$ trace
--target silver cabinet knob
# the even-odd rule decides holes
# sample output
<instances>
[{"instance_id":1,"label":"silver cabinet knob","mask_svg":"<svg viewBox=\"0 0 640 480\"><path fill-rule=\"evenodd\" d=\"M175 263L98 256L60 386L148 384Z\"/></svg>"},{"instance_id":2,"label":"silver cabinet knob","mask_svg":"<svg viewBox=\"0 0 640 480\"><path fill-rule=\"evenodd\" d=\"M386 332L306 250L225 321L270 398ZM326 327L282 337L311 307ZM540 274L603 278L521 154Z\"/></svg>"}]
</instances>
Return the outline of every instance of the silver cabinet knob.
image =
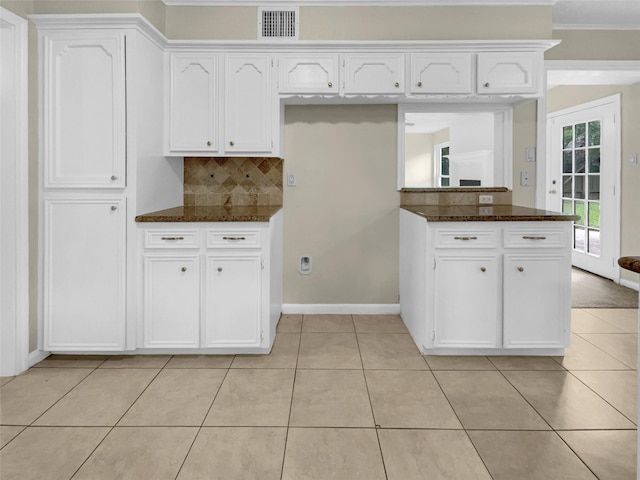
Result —
<instances>
[{"instance_id":1,"label":"silver cabinet knob","mask_svg":"<svg viewBox=\"0 0 640 480\"><path fill-rule=\"evenodd\" d=\"M330 89L333 85L332 82L328 82L328 86Z\"/></svg>"},{"instance_id":2,"label":"silver cabinet knob","mask_svg":"<svg viewBox=\"0 0 640 480\"><path fill-rule=\"evenodd\" d=\"M207 141L207 146L211 146L212 142L211 144L211 141Z\"/></svg>"},{"instance_id":3,"label":"silver cabinet knob","mask_svg":"<svg viewBox=\"0 0 640 480\"><path fill-rule=\"evenodd\" d=\"M486 88L487 88L491 85L489 84L491 83L487 82L482 85Z\"/></svg>"},{"instance_id":4,"label":"silver cabinet knob","mask_svg":"<svg viewBox=\"0 0 640 480\"><path fill-rule=\"evenodd\" d=\"M182 267L181 270L182 272L186 272L187 270L187 268L186 267Z\"/></svg>"},{"instance_id":5,"label":"silver cabinet knob","mask_svg":"<svg viewBox=\"0 0 640 480\"><path fill-rule=\"evenodd\" d=\"M419 87L422 87L423 85L423 84L421 81L417 83L418 88Z\"/></svg>"},{"instance_id":6,"label":"silver cabinet knob","mask_svg":"<svg viewBox=\"0 0 640 480\"><path fill-rule=\"evenodd\" d=\"M235 145L234 141L230 141L229 144L230 146L234 146Z\"/></svg>"},{"instance_id":7,"label":"silver cabinet knob","mask_svg":"<svg viewBox=\"0 0 640 480\"><path fill-rule=\"evenodd\" d=\"M400 85L399 82L395 82L395 84L394 84L397 89Z\"/></svg>"},{"instance_id":8,"label":"silver cabinet knob","mask_svg":"<svg viewBox=\"0 0 640 480\"><path fill-rule=\"evenodd\" d=\"M519 272L523 272L524 270L524 268L522 267L517 267L517 269Z\"/></svg>"},{"instance_id":9,"label":"silver cabinet knob","mask_svg":"<svg viewBox=\"0 0 640 480\"><path fill-rule=\"evenodd\" d=\"M486 272L486 267L482 267L480 268L481 272Z\"/></svg>"},{"instance_id":10,"label":"silver cabinet knob","mask_svg":"<svg viewBox=\"0 0 640 480\"><path fill-rule=\"evenodd\" d=\"M111 181L115 181L119 178L117 176L113 175L110 177Z\"/></svg>"},{"instance_id":11,"label":"silver cabinet knob","mask_svg":"<svg viewBox=\"0 0 640 480\"><path fill-rule=\"evenodd\" d=\"M222 267L218 267L217 270L218 272L222 272L223 268L222 270Z\"/></svg>"},{"instance_id":12,"label":"silver cabinet knob","mask_svg":"<svg viewBox=\"0 0 640 480\"><path fill-rule=\"evenodd\" d=\"M116 211L118 207L114 205L113 205L110 207L111 211Z\"/></svg>"}]
</instances>

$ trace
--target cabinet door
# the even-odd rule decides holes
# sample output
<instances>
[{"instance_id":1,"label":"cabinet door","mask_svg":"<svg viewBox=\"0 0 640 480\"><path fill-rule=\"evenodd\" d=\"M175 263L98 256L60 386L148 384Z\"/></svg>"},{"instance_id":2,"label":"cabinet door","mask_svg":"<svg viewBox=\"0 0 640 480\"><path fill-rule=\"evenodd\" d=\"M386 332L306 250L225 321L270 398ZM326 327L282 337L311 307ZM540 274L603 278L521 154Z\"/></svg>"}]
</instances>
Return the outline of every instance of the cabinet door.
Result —
<instances>
[{"instance_id":1,"label":"cabinet door","mask_svg":"<svg viewBox=\"0 0 640 480\"><path fill-rule=\"evenodd\" d=\"M561 254L505 254L504 259L504 346L517 348L536 347L563 348L568 346L570 318L570 291L571 273L569 256Z\"/></svg>"},{"instance_id":2,"label":"cabinet door","mask_svg":"<svg viewBox=\"0 0 640 480\"><path fill-rule=\"evenodd\" d=\"M435 286L435 330L434 347L488 348L500 346L501 314L500 275L497 255L451 255L441 254L436 257Z\"/></svg>"},{"instance_id":3,"label":"cabinet door","mask_svg":"<svg viewBox=\"0 0 640 480\"><path fill-rule=\"evenodd\" d=\"M194 347L199 347L200 299L199 255L162 256L158 255L145 255L144 260L144 343L145 347L167 348Z\"/></svg>"},{"instance_id":4,"label":"cabinet door","mask_svg":"<svg viewBox=\"0 0 640 480\"><path fill-rule=\"evenodd\" d=\"M48 188L85 188L89 187L110 188L120 188L125 186L126 149L125 90L125 35L119 32L81 30L72 32L52 32L44 36L43 75L43 130L44 186Z\"/></svg>"},{"instance_id":5,"label":"cabinet door","mask_svg":"<svg viewBox=\"0 0 640 480\"><path fill-rule=\"evenodd\" d=\"M228 152L259 152L270 153L272 149L272 106L273 94L271 86L271 57L267 55L228 54L226 58L225 117L225 143L224 150Z\"/></svg>"},{"instance_id":6,"label":"cabinet door","mask_svg":"<svg viewBox=\"0 0 640 480\"><path fill-rule=\"evenodd\" d=\"M258 252L254 254L209 254L206 258L206 294L205 347L250 347L259 346L261 342L261 256Z\"/></svg>"},{"instance_id":7,"label":"cabinet door","mask_svg":"<svg viewBox=\"0 0 640 480\"><path fill-rule=\"evenodd\" d=\"M470 94L472 89L471 76L471 54L465 53L432 53L428 54L411 54L411 93L420 94Z\"/></svg>"},{"instance_id":8,"label":"cabinet door","mask_svg":"<svg viewBox=\"0 0 640 480\"><path fill-rule=\"evenodd\" d=\"M498 94L537 93L540 85L540 77L542 70L542 53L534 52L521 52L517 53L479 53L477 59L477 94Z\"/></svg>"},{"instance_id":9,"label":"cabinet door","mask_svg":"<svg viewBox=\"0 0 640 480\"><path fill-rule=\"evenodd\" d=\"M404 54L345 54L345 77L344 94L404 94Z\"/></svg>"},{"instance_id":10,"label":"cabinet door","mask_svg":"<svg viewBox=\"0 0 640 480\"><path fill-rule=\"evenodd\" d=\"M123 350L125 337L125 261L125 235L126 221L125 200L104 198L98 199L45 199L44 220L44 270L43 280L44 350L55 351Z\"/></svg>"},{"instance_id":11,"label":"cabinet door","mask_svg":"<svg viewBox=\"0 0 640 480\"><path fill-rule=\"evenodd\" d=\"M339 62L337 54L314 54L305 56L295 55L283 55L279 57L279 82L278 89L281 94L295 93L318 94L338 94L338 68Z\"/></svg>"},{"instance_id":12,"label":"cabinet door","mask_svg":"<svg viewBox=\"0 0 640 480\"><path fill-rule=\"evenodd\" d=\"M180 54L173 54L171 58L170 113L170 132L169 149L173 151L218 152L218 127L217 116L219 111L217 86L218 82L217 56L196 56Z\"/></svg>"}]
</instances>

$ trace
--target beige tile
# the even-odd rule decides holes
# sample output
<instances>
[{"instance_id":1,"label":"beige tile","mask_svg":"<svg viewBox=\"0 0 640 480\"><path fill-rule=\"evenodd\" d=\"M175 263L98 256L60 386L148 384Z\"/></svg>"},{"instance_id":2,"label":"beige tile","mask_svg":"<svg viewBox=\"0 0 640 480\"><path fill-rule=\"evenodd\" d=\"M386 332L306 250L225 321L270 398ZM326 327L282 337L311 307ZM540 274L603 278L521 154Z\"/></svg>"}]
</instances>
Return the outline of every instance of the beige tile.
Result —
<instances>
[{"instance_id":1,"label":"beige tile","mask_svg":"<svg viewBox=\"0 0 640 480\"><path fill-rule=\"evenodd\" d=\"M596 480L596 478L580 460L554 432L512 431L472 431L468 433L494 480L549 480L553 479L572 480Z\"/></svg>"},{"instance_id":2,"label":"beige tile","mask_svg":"<svg viewBox=\"0 0 640 480\"><path fill-rule=\"evenodd\" d=\"M236 355L232 363L231 368L295 368L297 363L298 351L300 340L300 334L294 333L277 333L272 350L269 354L261 355Z\"/></svg>"},{"instance_id":3,"label":"beige tile","mask_svg":"<svg viewBox=\"0 0 640 480\"><path fill-rule=\"evenodd\" d=\"M290 428L286 448L282 480L385 480L385 474L375 429L302 428Z\"/></svg>"},{"instance_id":4,"label":"beige tile","mask_svg":"<svg viewBox=\"0 0 640 480\"><path fill-rule=\"evenodd\" d=\"M551 358L546 356L490 356L489 359L498 370L565 370L562 366Z\"/></svg>"},{"instance_id":5,"label":"beige tile","mask_svg":"<svg viewBox=\"0 0 640 480\"><path fill-rule=\"evenodd\" d=\"M492 480L487 470L466 433L461 431L423 430L385 430L378 431L388 480L407 480L411 479L448 480L452 479L479 480Z\"/></svg>"},{"instance_id":6,"label":"beige tile","mask_svg":"<svg viewBox=\"0 0 640 480\"><path fill-rule=\"evenodd\" d=\"M621 309L599 308L597 309L585 309L585 311L628 333L638 333L638 309Z\"/></svg>"},{"instance_id":7,"label":"beige tile","mask_svg":"<svg viewBox=\"0 0 640 480\"><path fill-rule=\"evenodd\" d=\"M638 377L636 371L577 371L571 373L629 419L637 424L637 391Z\"/></svg>"},{"instance_id":8,"label":"beige tile","mask_svg":"<svg viewBox=\"0 0 640 480\"><path fill-rule=\"evenodd\" d=\"M430 371L400 371L366 370L365 374L369 393L374 413L375 423L384 428L434 428L461 429L462 427L450 405L441 390Z\"/></svg>"},{"instance_id":9,"label":"beige tile","mask_svg":"<svg viewBox=\"0 0 640 480\"><path fill-rule=\"evenodd\" d=\"M242 480L247 479L280 480L286 437L286 428L271 428L259 427L251 428L217 427L211 428L205 427L200 432L178 476L178 480L198 480L202 479L219 480Z\"/></svg>"},{"instance_id":10,"label":"beige tile","mask_svg":"<svg viewBox=\"0 0 640 480\"><path fill-rule=\"evenodd\" d=\"M300 351L298 361L298 368L337 369L362 369L362 364L355 333L305 333L301 334Z\"/></svg>"},{"instance_id":11,"label":"beige tile","mask_svg":"<svg viewBox=\"0 0 640 480\"><path fill-rule=\"evenodd\" d=\"M498 371L438 371L434 374L454 410L465 428L470 429L514 429L545 430L549 429L548 425L531 407L505 378Z\"/></svg>"},{"instance_id":12,"label":"beige tile","mask_svg":"<svg viewBox=\"0 0 640 480\"><path fill-rule=\"evenodd\" d=\"M35 422L36 425L63 426L114 426L151 382L159 371L152 369L133 369L121 370L99 369L94 371L85 380Z\"/></svg>"},{"instance_id":13,"label":"beige tile","mask_svg":"<svg viewBox=\"0 0 640 480\"><path fill-rule=\"evenodd\" d=\"M223 380L227 370L211 369L164 369L154 380L121 420L118 426L200 426L205 418Z\"/></svg>"},{"instance_id":14,"label":"beige tile","mask_svg":"<svg viewBox=\"0 0 640 480\"><path fill-rule=\"evenodd\" d=\"M170 355L120 355L111 357L106 361L99 368L144 368L159 369L164 367L168 363L172 356Z\"/></svg>"},{"instance_id":15,"label":"beige tile","mask_svg":"<svg viewBox=\"0 0 640 480\"><path fill-rule=\"evenodd\" d=\"M548 423L555 429L600 429L635 428L635 425L618 412L568 372L562 371L544 371L532 372L513 371L503 372L506 377Z\"/></svg>"},{"instance_id":16,"label":"beige tile","mask_svg":"<svg viewBox=\"0 0 640 480\"><path fill-rule=\"evenodd\" d=\"M433 355L429 355L424 357L429 366L433 370L494 370L497 368L484 356L455 356Z\"/></svg>"},{"instance_id":17,"label":"beige tile","mask_svg":"<svg viewBox=\"0 0 640 480\"><path fill-rule=\"evenodd\" d=\"M68 480L83 463L108 432L110 428L98 427L29 427L13 441L0 451L1 476L3 480L29 480L33 479L62 480Z\"/></svg>"},{"instance_id":18,"label":"beige tile","mask_svg":"<svg viewBox=\"0 0 640 480\"><path fill-rule=\"evenodd\" d=\"M74 477L74 480L98 480L106 479L130 480L151 479L156 480L175 479L193 441L198 431L198 427L116 427L109 434Z\"/></svg>"},{"instance_id":19,"label":"beige tile","mask_svg":"<svg viewBox=\"0 0 640 480\"><path fill-rule=\"evenodd\" d=\"M428 369L427 365L409 334L374 334L358 333L358 340L363 364L365 369L401 369L424 370Z\"/></svg>"},{"instance_id":20,"label":"beige tile","mask_svg":"<svg viewBox=\"0 0 640 480\"><path fill-rule=\"evenodd\" d=\"M54 354L49 356L34 366L34 368L45 367L79 368L97 368L110 357L107 355L58 355Z\"/></svg>"},{"instance_id":21,"label":"beige tile","mask_svg":"<svg viewBox=\"0 0 640 480\"><path fill-rule=\"evenodd\" d=\"M637 359L638 355L638 340L637 335L633 334L579 334L582 338L633 369L637 369L638 363Z\"/></svg>"},{"instance_id":22,"label":"beige tile","mask_svg":"<svg viewBox=\"0 0 640 480\"><path fill-rule=\"evenodd\" d=\"M0 377L0 386L2 386L8 383L14 379L16 377L12 376L6 376L4 377Z\"/></svg>"},{"instance_id":23,"label":"beige tile","mask_svg":"<svg viewBox=\"0 0 640 480\"><path fill-rule=\"evenodd\" d=\"M572 309L571 314L571 331L575 333L624 333L624 331L594 315L589 311L581 309Z\"/></svg>"},{"instance_id":24,"label":"beige tile","mask_svg":"<svg viewBox=\"0 0 640 480\"><path fill-rule=\"evenodd\" d=\"M356 332L361 333L409 333L403 321L399 315L353 315L353 319L355 326Z\"/></svg>"},{"instance_id":25,"label":"beige tile","mask_svg":"<svg viewBox=\"0 0 640 480\"><path fill-rule=\"evenodd\" d=\"M637 435L635 431L567 431L558 433L595 474L602 480L637 480L636 460L637 442Z\"/></svg>"},{"instance_id":26,"label":"beige tile","mask_svg":"<svg viewBox=\"0 0 640 480\"><path fill-rule=\"evenodd\" d=\"M302 321L303 317L302 314L282 314L279 320L277 327L277 333L297 333L301 332L302 326Z\"/></svg>"},{"instance_id":27,"label":"beige tile","mask_svg":"<svg viewBox=\"0 0 640 480\"><path fill-rule=\"evenodd\" d=\"M21 426L6 426L0 425L0 448L2 448L17 436L21 432L27 427Z\"/></svg>"},{"instance_id":28,"label":"beige tile","mask_svg":"<svg viewBox=\"0 0 640 480\"><path fill-rule=\"evenodd\" d=\"M337 314L333 315L304 315L302 327L302 332L311 333L347 333L355 331L353 321L351 315L347 314Z\"/></svg>"},{"instance_id":29,"label":"beige tile","mask_svg":"<svg viewBox=\"0 0 640 480\"><path fill-rule=\"evenodd\" d=\"M291 369L237 369L229 371L203 425L212 426L288 426L288 421L292 395L295 370Z\"/></svg>"},{"instance_id":30,"label":"beige tile","mask_svg":"<svg viewBox=\"0 0 640 480\"><path fill-rule=\"evenodd\" d=\"M361 427L373 427L374 423L366 385L363 370L298 370L295 381L291 411L290 426Z\"/></svg>"},{"instance_id":31,"label":"beige tile","mask_svg":"<svg viewBox=\"0 0 640 480\"><path fill-rule=\"evenodd\" d=\"M234 358L234 355L174 355L168 363L167 363L165 368L191 369L204 368L224 369L229 368Z\"/></svg>"},{"instance_id":32,"label":"beige tile","mask_svg":"<svg viewBox=\"0 0 640 480\"><path fill-rule=\"evenodd\" d=\"M7 425L29 425L93 371L89 369L30 369L2 387L0 391L0 424Z\"/></svg>"},{"instance_id":33,"label":"beige tile","mask_svg":"<svg viewBox=\"0 0 640 480\"><path fill-rule=\"evenodd\" d=\"M630 367L617 360L600 349L585 340L576 334L572 334L571 339L571 346L565 350L565 357L551 357L568 370L626 370Z\"/></svg>"}]
</instances>

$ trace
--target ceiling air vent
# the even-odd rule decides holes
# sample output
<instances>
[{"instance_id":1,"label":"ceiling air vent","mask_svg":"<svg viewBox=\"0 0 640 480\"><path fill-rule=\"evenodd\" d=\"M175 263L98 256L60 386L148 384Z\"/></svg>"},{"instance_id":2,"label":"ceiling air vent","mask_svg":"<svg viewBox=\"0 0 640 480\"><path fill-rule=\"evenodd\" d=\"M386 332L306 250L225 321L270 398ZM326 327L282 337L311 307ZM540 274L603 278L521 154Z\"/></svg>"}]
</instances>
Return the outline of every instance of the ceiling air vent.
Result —
<instances>
[{"instance_id":1,"label":"ceiling air vent","mask_svg":"<svg viewBox=\"0 0 640 480\"><path fill-rule=\"evenodd\" d=\"M298 7L286 7L282 8L274 7L264 8L262 7L258 9L258 39L263 40L298 40Z\"/></svg>"}]
</instances>

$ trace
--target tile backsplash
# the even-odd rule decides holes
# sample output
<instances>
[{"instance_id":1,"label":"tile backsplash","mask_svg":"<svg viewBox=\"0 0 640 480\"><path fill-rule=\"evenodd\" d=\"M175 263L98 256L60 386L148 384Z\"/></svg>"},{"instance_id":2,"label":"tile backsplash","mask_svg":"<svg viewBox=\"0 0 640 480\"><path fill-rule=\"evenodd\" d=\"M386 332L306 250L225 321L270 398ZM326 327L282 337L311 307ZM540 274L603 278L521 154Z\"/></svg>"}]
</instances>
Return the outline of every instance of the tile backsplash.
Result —
<instances>
[{"instance_id":1,"label":"tile backsplash","mask_svg":"<svg viewBox=\"0 0 640 480\"><path fill-rule=\"evenodd\" d=\"M279 158L255 157L184 157L184 205L237 206L282 205L283 181L283 160Z\"/></svg>"}]
</instances>

